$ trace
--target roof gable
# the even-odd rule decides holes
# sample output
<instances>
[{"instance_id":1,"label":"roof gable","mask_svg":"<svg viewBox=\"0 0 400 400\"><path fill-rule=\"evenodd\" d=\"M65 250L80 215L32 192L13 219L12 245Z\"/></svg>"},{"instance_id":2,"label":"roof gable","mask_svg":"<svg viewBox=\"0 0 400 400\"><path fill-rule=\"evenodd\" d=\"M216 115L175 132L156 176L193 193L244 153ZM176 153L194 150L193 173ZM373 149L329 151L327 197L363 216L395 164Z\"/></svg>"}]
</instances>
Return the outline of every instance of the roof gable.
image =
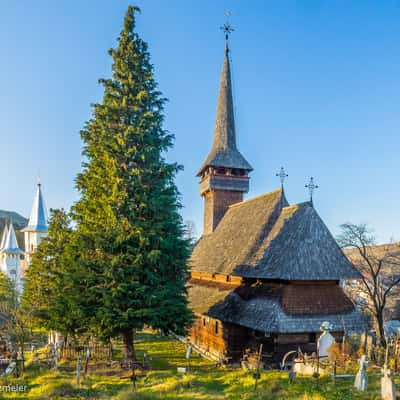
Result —
<instances>
[{"instance_id":1,"label":"roof gable","mask_svg":"<svg viewBox=\"0 0 400 400\"><path fill-rule=\"evenodd\" d=\"M330 280L355 279L360 277L358 271L350 264L328 229L310 202L285 207L269 234L260 247L260 251L247 266L239 266L234 273L242 276L269 279L296 280Z\"/></svg>"},{"instance_id":2,"label":"roof gable","mask_svg":"<svg viewBox=\"0 0 400 400\"><path fill-rule=\"evenodd\" d=\"M289 207L282 191L278 190L231 206L213 233L200 239L193 252L190 261L190 265L193 271L229 274L252 278L279 280L329 280L356 279L360 277L359 272L351 265L311 203L303 203Z\"/></svg>"}]
</instances>

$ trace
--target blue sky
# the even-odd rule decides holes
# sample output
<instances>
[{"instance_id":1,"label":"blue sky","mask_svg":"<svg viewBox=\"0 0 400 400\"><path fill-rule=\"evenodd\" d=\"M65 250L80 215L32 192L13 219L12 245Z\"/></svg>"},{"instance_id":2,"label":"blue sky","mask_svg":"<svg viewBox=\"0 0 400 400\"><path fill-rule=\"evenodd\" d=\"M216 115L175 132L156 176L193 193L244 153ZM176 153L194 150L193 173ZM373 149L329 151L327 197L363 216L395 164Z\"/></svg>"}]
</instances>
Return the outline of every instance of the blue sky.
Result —
<instances>
[{"instance_id":1,"label":"blue sky","mask_svg":"<svg viewBox=\"0 0 400 400\"><path fill-rule=\"evenodd\" d=\"M275 174L283 164L289 174L286 184L287 197L290 203L305 201L309 195L303 185L313 175L320 187L315 195L316 208L334 234L338 232L338 225L346 221L370 223L381 242L400 238L399 210L400 90L400 1L343 0L277 1L148 0L135 2L143 9L138 21L139 34L148 42L160 88L169 101L166 110L166 128L175 134L177 142L167 157L184 165L185 170L176 177L184 205L183 218L195 221L198 233L202 230L202 200L199 196L196 171L206 156L211 144L219 79L223 55L224 39L219 27L224 23L227 8L232 12L231 23L235 29L231 41L234 95L239 148L252 165L250 197L275 189L279 184ZM80 169L81 149L79 131L91 114L90 104L101 99L102 91L97 78L109 77L111 62L106 50L115 45L128 2L123 0L15 1L0 0L0 49L2 56L0 67L0 117L2 188L0 207L29 215L36 179L40 175L48 207L69 207L77 197L74 187L74 177Z\"/></svg>"}]
</instances>

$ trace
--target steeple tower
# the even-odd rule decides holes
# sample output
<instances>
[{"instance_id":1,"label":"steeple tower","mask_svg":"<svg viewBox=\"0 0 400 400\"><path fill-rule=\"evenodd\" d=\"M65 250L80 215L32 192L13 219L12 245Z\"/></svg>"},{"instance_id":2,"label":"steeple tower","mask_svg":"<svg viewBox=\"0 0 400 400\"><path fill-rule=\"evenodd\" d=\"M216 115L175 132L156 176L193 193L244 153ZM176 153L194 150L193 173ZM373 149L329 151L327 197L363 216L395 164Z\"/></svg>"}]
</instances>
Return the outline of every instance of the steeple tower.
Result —
<instances>
[{"instance_id":1,"label":"steeple tower","mask_svg":"<svg viewBox=\"0 0 400 400\"><path fill-rule=\"evenodd\" d=\"M226 37L226 44L219 91L213 142L211 151L197 174L200 178L200 194L205 199L204 214L204 225L203 234L209 234L213 232L224 215L230 205L243 200L243 194L249 191L249 180L248 173L253 169L237 148L231 78L229 56L228 35L232 30L227 22L223 27Z\"/></svg>"},{"instance_id":2,"label":"steeple tower","mask_svg":"<svg viewBox=\"0 0 400 400\"><path fill-rule=\"evenodd\" d=\"M37 185L37 188L31 213L28 225L23 230L25 237L25 252L28 266L30 264L32 255L38 245L43 237L47 236L48 231L47 218L47 213L44 201L40 181Z\"/></svg>"},{"instance_id":3,"label":"steeple tower","mask_svg":"<svg viewBox=\"0 0 400 400\"><path fill-rule=\"evenodd\" d=\"M17 284L18 288L20 285L20 270L21 256L23 252L19 247L17 239L14 228L12 223L8 224L10 225L4 228L3 235L1 242L0 257L0 270L4 273Z\"/></svg>"}]
</instances>

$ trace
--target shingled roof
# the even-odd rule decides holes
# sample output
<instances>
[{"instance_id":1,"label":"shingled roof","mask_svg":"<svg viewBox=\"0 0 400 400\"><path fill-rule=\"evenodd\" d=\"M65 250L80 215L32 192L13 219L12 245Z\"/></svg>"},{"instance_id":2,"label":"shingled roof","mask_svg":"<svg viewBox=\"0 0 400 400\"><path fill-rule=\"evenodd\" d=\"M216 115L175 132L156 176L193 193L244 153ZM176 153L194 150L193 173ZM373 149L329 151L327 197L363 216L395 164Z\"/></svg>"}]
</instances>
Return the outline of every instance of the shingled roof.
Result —
<instances>
[{"instance_id":1,"label":"shingled roof","mask_svg":"<svg viewBox=\"0 0 400 400\"><path fill-rule=\"evenodd\" d=\"M277 190L231 206L228 210L212 234L205 235L197 242L190 259L190 263L191 269L195 271L215 273L231 274L237 266L245 264L251 259L268 232L269 232L275 223L280 213L283 206L288 204L281 190Z\"/></svg>"},{"instance_id":2,"label":"shingled roof","mask_svg":"<svg viewBox=\"0 0 400 400\"><path fill-rule=\"evenodd\" d=\"M359 273L349 262L310 202L289 206L282 190L277 190L261 196L230 206L228 210L213 233L201 238L194 249L190 262L191 270L201 272L220 273L228 275L235 275L252 278L279 280L331 280L356 279L360 277Z\"/></svg>"},{"instance_id":3,"label":"shingled roof","mask_svg":"<svg viewBox=\"0 0 400 400\"><path fill-rule=\"evenodd\" d=\"M319 331L322 323L327 320L333 324L333 331L343 331L343 326L348 331L359 332L364 328L364 324L357 311L345 295L340 287L336 285L330 285L322 289L316 285L310 285L303 288L296 285L264 285L254 291L244 286L229 289L225 286L220 287L197 282L192 282L189 289L189 302L196 313L206 315L224 322L236 324L259 331L274 333L288 333L311 332ZM296 299L297 306L287 296L287 292L298 292L298 290L308 292L308 298L301 297ZM321 297L320 290L325 290L325 296Z\"/></svg>"},{"instance_id":4,"label":"shingled roof","mask_svg":"<svg viewBox=\"0 0 400 400\"><path fill-rule=\"evenodd\" d=\"M198 175L200 175L205 168L209 166L242 169L251 171L252 167L238 150L236 144L236 139L234 115L232 92L231 78L229 58L229 50L227 46L225 52L218 97L217 110L212 148L207 158L199 170Z\"/></svg>"}]
</instances>

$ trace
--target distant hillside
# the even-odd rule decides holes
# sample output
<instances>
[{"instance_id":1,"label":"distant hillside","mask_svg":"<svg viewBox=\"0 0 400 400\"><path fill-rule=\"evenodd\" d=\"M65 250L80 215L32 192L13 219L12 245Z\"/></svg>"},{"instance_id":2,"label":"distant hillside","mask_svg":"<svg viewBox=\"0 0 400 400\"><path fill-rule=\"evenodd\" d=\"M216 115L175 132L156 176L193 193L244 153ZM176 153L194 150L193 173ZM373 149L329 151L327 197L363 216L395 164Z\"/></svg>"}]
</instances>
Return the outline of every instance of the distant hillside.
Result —
<instances>
[{"instance_id":1,"label":"distant hillside","mask_svg":"<svg viewBox=\"0 0 400 400\"><path fill-rule=\"evenodd\" d=\"M12 221L17 232L16 231L18 242L18 243L21 249L24 249L24 236L22 233L18 232L25 227L28 223L28 219L15 212L10 211L0 210L0 231L1 235L2 235L5 224L9 222L10 221Z\"/></svg>"}]
</instances>

